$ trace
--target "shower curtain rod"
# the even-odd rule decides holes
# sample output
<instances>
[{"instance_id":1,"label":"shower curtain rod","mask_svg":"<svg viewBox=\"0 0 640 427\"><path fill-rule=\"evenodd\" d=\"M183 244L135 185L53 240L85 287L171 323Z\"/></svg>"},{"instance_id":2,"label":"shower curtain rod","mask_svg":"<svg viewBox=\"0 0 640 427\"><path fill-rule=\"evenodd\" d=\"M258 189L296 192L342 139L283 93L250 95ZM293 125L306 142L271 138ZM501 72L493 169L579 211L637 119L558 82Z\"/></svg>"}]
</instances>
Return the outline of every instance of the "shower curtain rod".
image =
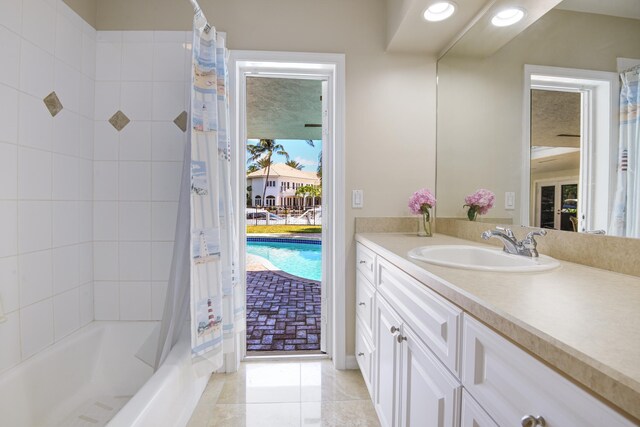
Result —
<instances>
[{"instance_id":1,"label":"shower curtain rod","mask_svg":"<svg viewBox=\"0 0 640 427\"><path fill-rule=\"evenodd\" d=\"M201 9L197 1L198 0L190 0L191 3L194 10L194 13L197 13L202 10Z\"/></svg>"},{"instance_id":2,"label":"shower curtain rod","mask_svg":"<svg viewBox=\"0 0 640 427\"><path fill-rule=\"evenodd\" d=\"M201 14L205 21L205 24L202 30L204 33L208 34L212 28L208 22L197 1L198 0L190 0L192 6L194 10L194 14L196 15Z\"/></svg>"}]
</instances>

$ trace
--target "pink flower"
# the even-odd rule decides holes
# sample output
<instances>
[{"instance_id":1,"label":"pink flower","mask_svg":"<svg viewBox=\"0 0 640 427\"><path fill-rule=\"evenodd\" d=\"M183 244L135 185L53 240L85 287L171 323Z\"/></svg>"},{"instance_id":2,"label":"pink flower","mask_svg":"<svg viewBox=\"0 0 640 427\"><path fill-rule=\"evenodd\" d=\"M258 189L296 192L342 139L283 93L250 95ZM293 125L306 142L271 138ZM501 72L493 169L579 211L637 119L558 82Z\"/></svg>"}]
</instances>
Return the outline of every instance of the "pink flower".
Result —
<instances>
[{"instance_id":1,"label":"pink flower","mask_svg":"<svg viewBox=\"0 0 640 427\"><path fill-rule=\"evenodd\" d=\"M479 189L474 193L465 197L465 205L478 211L478 213L483 215L487 213L494 205L495 199L495 194L489 190L483 189Z\"/></svg>"},{"instance_id":2,"label":"pink flower","mask_svg":"<svg viewBox=\"0 0 640 427\"><path fill-rule=\"evenodd\" d=\"M435 196L427 189L421 189L413 193L409 200L408 206L412 213L417 214L423 214L426 210L435 206L436 202Z\"/></svg>"}]
</instances>

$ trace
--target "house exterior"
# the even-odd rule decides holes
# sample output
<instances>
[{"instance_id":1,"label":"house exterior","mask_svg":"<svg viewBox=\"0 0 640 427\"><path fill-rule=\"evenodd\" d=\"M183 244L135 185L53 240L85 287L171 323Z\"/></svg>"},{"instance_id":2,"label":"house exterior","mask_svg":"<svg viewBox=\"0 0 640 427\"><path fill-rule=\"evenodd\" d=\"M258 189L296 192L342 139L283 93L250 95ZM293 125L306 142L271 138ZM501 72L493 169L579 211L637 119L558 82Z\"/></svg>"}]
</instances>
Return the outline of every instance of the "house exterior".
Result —
<instances>
[{"instance_id":1,"label":"house exterior","mask_svg":"<svg viewBox=\"0 0 640 427\"><path fill-rule=\"evenodd\" d=\"M267 182L267 169L265 168L258 170L247 175L247 186L251 186L251 200L252 206L303 208L309 206L320 205L320 197L313 198L296 195L296 190L301 187L307 185L319 186L321 183L315 172L304 171L293 168L285 164L279 163L275 163L271 165L268 180ZM267 187L264 202L262 199L265 186L265 182Z\"/></svg>"}]
</instances>

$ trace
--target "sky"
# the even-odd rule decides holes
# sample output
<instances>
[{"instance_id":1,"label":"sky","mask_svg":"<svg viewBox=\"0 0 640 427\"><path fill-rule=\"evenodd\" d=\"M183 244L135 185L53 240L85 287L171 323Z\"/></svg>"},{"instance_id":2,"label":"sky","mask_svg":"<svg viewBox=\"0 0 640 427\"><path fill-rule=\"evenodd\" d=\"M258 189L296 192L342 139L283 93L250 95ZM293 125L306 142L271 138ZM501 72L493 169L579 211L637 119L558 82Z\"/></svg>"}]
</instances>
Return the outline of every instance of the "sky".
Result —
<instances>
[{"instance_id":1,"label":"sky","mask_svg":"<svg viewBox=\"0 0 640 427\"><path fill-rule=\"evenodd\" d=\"M318 156L321 151L321 146L322 144L320 140L314 140L314 147L312 147L304 140L284 140L276 140L276 143L283 145L291 160L294 160L304 166L302 170L315 172L318 165ZM277 155L274 154L273 159L274 163L284 163L287 159L283 156ZM260 140L254 139L249 139L247 144L255 144Z\"/></svg>"}]
</instances>

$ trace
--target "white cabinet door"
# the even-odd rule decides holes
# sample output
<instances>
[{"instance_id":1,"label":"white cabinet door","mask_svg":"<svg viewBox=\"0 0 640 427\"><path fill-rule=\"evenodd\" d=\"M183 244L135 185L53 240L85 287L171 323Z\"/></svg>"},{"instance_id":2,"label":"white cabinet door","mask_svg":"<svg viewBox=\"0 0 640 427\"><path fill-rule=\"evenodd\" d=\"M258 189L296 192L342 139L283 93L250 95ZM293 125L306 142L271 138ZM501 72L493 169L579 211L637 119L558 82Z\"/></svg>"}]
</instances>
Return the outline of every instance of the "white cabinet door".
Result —
<instances>
[{"instance_id":1,"label":"white cabinet door","mask_svg":"<svg viewBox=\"0 0 640 427\"><path fill-rule=\"evenodd\" d=\"M410 328L404 324L401 339L402 369L400 398L401 402L400 424L404 427L454 427L458 425L461 390L461 385L447 370L431 351L424 346Z\"/></svg>"},{"instance_id":2,"label":"white cabinet door","mask_svg":"<svg viewBox=\"0 0 640 427\"><path fill-rule=\"evenodd\" d=\"M375 312L375 358L376 362L374 404L379 419L382 427L393 427L398 426L398 406L399 402L398 395L400 367L400 346L396 340L396 336L401 332L401 323L397 315L389 305L380 298L377 298Z\"/></svg>"},{"instance_id":3,"label":"white cabinet door","mask_svg":"<svg viewBox=\"0 0 640 427\"><path fill-rule=\"evenodd\" d=\"M605 427L629 427L635 425L589 394L467 314L464 321L464 351L462 369L463 373L462 380L465 388L500 426L514 426L521 425L521 418L525 416L541 416L545 419L547 427Z\"/></svg>"},{"instance_id":4,"label":"white cabinet door","mask_svg":"<svg viewBox=\"0 0 640 427\"><path fill-rule=\"evenodd\" d=\"M499 427L471 396L466 390L463 390L462 397L462 402L461 427Z\"/></svg>"}]
</instances>

